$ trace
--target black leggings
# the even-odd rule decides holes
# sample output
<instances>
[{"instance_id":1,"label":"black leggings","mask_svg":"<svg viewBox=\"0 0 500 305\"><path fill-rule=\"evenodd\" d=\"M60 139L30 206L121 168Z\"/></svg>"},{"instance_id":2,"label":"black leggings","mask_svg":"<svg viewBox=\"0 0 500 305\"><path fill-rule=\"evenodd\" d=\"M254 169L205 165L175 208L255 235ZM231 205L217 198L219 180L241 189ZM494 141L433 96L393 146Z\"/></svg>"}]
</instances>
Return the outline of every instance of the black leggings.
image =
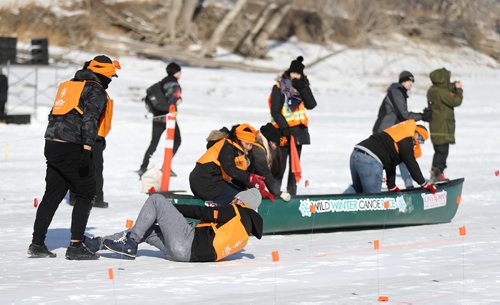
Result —
<instances>
[{"instance_id":1,"label":"black leggings","mask_svg":"<svg viewBox=\"0 0 500 305\"><path fill-rule=\"evenodd\" d=\"M150 144L146 151L141 165L141 169L147 169L151 157L155 152L161 137L166 128L166 124L165 122L153 120L152 132L152 136ZM181 136L179 127L176 121L175 127L174 144L173 151L173 155L175 155L181 144Z\"/></svg>"},{"instance_id":2,"label":"black leggings","mask_svg":"<svg viewBox=\"0 0 500 305\"><path fill-rule=\"evenodd\" d=\"M76 201L72 212L71 235L71 240L82 240L90 213L91 207L91 201L95 194L95 171L93 162L90 162L90 167L87 176L80 176L78 168L81 155L82 155L82 145L70 143L63 143L51 141L46 141L44 152L46 158L47 168L45 180L46 182L46 188L41 202L37 209L32 242L40 245L44 243L48 228L59 205L69 190L76 194Z\"/></svg>"},{"instance_id":3,"label":"black leggings","mask_svg":"<svg viewBox=\"0 0 500 305\"><path fill-rule=\"evenodd\" d=\"M297 183L294 175L291 169L291 163L292 161L291 156L289 159L290 153L290 146L286 145L288 146L280 147L282 163L283 164L281 172L279 176L276 180L277 180L277 184L281 187L281 185L284 173L286 169L287 158L288 160L288 168L289 168L287 184L287 192L291 194L292 195L296 195L297 191ZM301 155L302 145L296 145L299 158Z\"/></svg>"}]
</instances>

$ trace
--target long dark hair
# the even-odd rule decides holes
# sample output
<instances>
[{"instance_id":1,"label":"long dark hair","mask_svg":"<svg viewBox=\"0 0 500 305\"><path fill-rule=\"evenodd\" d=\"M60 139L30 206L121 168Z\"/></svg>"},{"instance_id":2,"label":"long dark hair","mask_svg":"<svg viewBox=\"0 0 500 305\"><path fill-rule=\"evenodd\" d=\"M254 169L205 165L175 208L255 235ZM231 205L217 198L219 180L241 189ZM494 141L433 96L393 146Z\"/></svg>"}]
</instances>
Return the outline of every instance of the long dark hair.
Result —
<instances>
[{"instance_id":1,"label":"long dark hair","mask_svg":"<svg viewBox=\"0 0 500 305\"><path fill-rule=\"evenodd\" d=\"M284 166L280 148L278 142L277 145L275 149L272 149L270 145L269 146L269 152L271 159L271 164L270 169L272 176L278 180L281 180L283 176L283 170Z\"/></svg>"}]
</instances>

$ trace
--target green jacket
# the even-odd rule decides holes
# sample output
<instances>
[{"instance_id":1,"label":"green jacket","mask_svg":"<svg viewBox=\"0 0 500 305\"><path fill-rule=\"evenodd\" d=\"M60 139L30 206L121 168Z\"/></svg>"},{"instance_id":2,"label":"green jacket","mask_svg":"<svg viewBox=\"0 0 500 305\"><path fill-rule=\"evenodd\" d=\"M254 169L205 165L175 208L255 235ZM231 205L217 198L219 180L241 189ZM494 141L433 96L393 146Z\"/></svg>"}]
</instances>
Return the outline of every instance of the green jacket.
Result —
<instances>
[{"instance_id":1,"label":"green jacket","mask_svg":"<svg viewBox=\"0 0 500 305\"><path fill-rule=\"evenodd\" d=\"M430 133L433 144L455 144L455 123L454 108L461 105L463 98L463 90L455 88L450 82L451 72L443 68L430 72L430 78L433 85L428 89L427 96L428 103L432 110L432 120L430 123Z\"/></svg>"}]
</instances>

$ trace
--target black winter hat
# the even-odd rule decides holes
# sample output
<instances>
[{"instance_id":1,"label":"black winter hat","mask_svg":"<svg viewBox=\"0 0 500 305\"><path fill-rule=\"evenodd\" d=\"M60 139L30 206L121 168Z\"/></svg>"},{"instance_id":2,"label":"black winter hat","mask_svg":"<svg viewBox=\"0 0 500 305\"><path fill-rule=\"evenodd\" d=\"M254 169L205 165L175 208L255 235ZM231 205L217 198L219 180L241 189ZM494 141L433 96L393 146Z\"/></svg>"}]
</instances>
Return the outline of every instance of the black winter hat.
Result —
<instances>
[{"instance_id":1,"label":"black winter hat","mask_svg":"<svg viewBox=\"0 0 500 305\"><path fill-rule=\"evenodd\" d=\"M302 56L299 56L296 58L297 59L292 61L288 70L289 72L293 72L303 74L304 66L302 63L303 61L304 60Z\"/></svg>"},{"instance_id":2,"label":"black winter hat","mask_svg":"<svg viewBox=\"0 0 500 305\"><path fill-rule=\"evenodd\" d=\"M411 72L407 71L402 71L399 76L399 83L402 83L406 81L411 80L412 82L416 82L415 81L414 75Z\"/></svg>"},{"instance_id":3,"label":"black winter hat","mask_svg":"<svg viewBox=\"0 0 500 305\"><path fill-rule=\"evenodd\" d=\"M172 76L176 73L180 71L181 71L181 67L177 64L174 62L172 62L167 65L166 70L167 74Z\"/></svg>"},{"instance_id":4,"label":"black winter hat","mask_svg":"<svg viewBox=\"0 0 500 305\"><path fill-rule=\"evenodd\" d=\"M280 142L281 135L278 129L271 124L272 123L267 123L267 124L260 127L260 131L263 136L269 141L271 141L277 144L281 143Z\"/></svg>"}]
</instances>

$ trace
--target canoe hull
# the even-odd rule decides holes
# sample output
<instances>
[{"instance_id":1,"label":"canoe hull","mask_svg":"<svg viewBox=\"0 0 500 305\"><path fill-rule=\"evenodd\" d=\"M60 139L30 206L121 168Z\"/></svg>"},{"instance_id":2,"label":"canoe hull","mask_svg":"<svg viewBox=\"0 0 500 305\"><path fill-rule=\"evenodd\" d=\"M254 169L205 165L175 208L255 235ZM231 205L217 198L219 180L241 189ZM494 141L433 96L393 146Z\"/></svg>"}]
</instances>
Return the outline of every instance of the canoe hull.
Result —
<instances>
[{"instance_id":1,"label":"canoe hull","mask_svg":"<svg viewBox=\"0 0 500 305\"><path fill-rule=\"evenodd\" d=\"M395 193L387 192L372 194L351 194L302 195L294 196L288 203L278 199L273 203L264 199L258 210L264 221L264 234L348 228L353 228L389 226L399 226L429 224L449 222L455 215L461 200L461 196L464 179L462 178L437 185L438 193L432 194L422 189L417 189ZM179 204L190 204L205 205L202 200L189 195L181 195L167 192L161 194Z\"/></svg>"}]
</instances>

